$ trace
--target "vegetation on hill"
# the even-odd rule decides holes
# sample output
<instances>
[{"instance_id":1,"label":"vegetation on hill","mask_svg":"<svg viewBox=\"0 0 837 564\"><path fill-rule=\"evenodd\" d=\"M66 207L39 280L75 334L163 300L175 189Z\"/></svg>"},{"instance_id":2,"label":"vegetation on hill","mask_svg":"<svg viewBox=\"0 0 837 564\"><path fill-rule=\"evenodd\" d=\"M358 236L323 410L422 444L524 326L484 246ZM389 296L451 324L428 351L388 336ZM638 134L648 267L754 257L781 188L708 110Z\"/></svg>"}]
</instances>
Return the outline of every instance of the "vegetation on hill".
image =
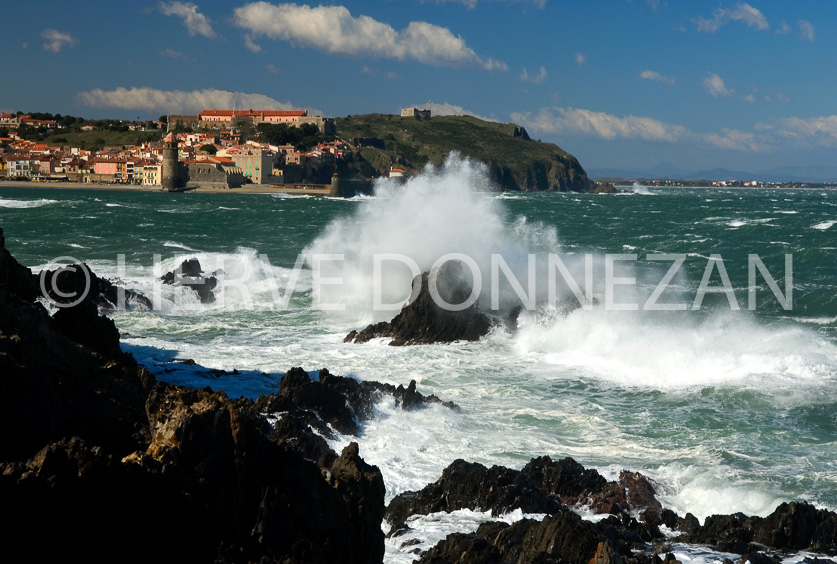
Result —
<instances>
[{"instance_id":1,"label":"vegetation on hill","mask_svg":"<svg viewBox=\"0 0 837 564\"><path fill-rule=\"evenodd\" d=\"M576 158L554 144L531 140L523 127L514 124L489 122L470 116L440 116L429 119L405 118L396 115L368 114L335 119L338 137L355 145L356 151L345 158L346 172L368 177L386 175L392 165L414 173L429 164L438 165L453 151L487 165L492 176L499 188L506 190L539 191L589 191L595 188Z\"/></svg>"}]
</instances>

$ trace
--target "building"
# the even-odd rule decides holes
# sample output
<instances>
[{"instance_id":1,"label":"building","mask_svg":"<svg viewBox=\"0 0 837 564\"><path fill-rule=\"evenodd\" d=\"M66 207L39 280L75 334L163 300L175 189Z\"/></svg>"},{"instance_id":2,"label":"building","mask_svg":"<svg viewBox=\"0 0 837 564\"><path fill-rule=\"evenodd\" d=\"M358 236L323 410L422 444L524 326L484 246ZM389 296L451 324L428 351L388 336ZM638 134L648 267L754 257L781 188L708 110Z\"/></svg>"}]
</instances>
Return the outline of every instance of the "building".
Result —
<instances>
[{"instance_id":1,"label":"building","mask_svg":"<svg viewBox=\"0 0 837 564\"><path fill-rule=\"evenodd\" d=\"M7 175L9 179L18 178L31 178L36 175L39 170L39 161L28 154L19 154L15 155L6 155L7 169Z\"/></svg>"},{"instance_id":2,"label":"building","mask_svg":"<svg viewBox=\"0 0 837 564\"><path fill-rule=\"evenodd\" d=\"M261 148L240 147L222 151L226 154L219 156L224 156L229 157L242 172L245 178L250 180L253 184L263 184L268 182L269 178L272 173L275 156L273 153Z\"/></svg>"},{"instance_id":3,"label":"building","mask_svg":"<svg viewBox=\"0 0 837 564\"><path fill-rule=\"evenodd\" d=\"M144 186L161 186L161 165L157 163L155 164L146 164L142 166L141 183Z\"/></svg>"},{"instance_id":4,"label":"building","mask_svg":"<svg viewBox=\"0 0 837 564\"><path fill-rule=\"evenodd\" d=\"M430 119L431 115L431 111L428 109L421 109L413 107L411 108L406 108L401 110L401 117L414 117L422 119Z\"/></svg>"},{"instance_id":5,"label":"building","mask_svg":"<svg viewBox=\"0 0 837 564\"><path fill-rule=\"evenodd\" d=\"M230 129L239 124L243 123L257 126L264 123L273 124L285 124L298 127L305 124L314 124L320 132L326 135L336 135L336 127L333 120L317 116L309 116L307 110L250 110L205 110L196 115L187 115L173 114L168 116L168 130L171 131L177 127L178 123L185 127L198 128L217 128Z\"/></svg>"}]
</instances>

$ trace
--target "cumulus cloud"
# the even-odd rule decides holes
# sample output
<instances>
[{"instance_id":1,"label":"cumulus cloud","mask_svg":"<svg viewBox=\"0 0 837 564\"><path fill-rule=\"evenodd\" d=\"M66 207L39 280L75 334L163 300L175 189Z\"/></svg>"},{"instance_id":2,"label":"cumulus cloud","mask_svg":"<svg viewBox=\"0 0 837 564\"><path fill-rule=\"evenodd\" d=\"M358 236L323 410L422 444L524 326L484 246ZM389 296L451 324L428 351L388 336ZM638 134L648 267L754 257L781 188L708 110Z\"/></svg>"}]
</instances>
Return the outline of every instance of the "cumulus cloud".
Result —
<instances>
[{"instance_id":1,"label":"cumulus cloud","mask_svg":"<svg viewBox=\"0 0 837 564\"><path fill-rule=\"evenodd\" d=\"M662 84L666 86L672 86L675 82L674 78L662 75L660 73L650 70L645 70L640 73L639 78L655 82Z\"/></svg>"},{"instance_id":2,"label":"cumulus cloud","mask_svg":"<svg viewBox=\"0 0 837 564\"><path fill-rule=\"evenodd\" d=\"M255 43L252 38L249 34L244 34L244 41L245 47L249 50L254 53L258 53L262 50L261 46Z\"/></svg>"},{"instance_id":3,"label":"cumulus cloud","mask_svg":"<svg viewBox=\"0 0 837 564\"><path fill-rule=\"evenodd\" d=\"M723 80L720 76L714 73L709 73L706 79L704 79L703 84L709 94L715 97L729 97L735 92L727 87L726 86Z\"/></svg>"},{"instance_id":4,"label":"cumulus cloud","mask_svg":"<svg viewBox=\"0 0 837 564\"><path fill-rule=\"evenodd\" d=\"M182 113L197 112L207 109L251 108L269 110L293 110L300 109L289 103L280 102L263 94L236 92L212 89L189 91L168 91L144 87L140 88L135 87L129 88L121 87L110 91L96 89L79 93L76 98L79 103L86 106L98 108L114 108L128 110L142 110L151 112Z\"/></svg>"},{"instance_id":5,"label":"cumulus cloud","mask_svg":"<svg viewBox=\"0 0 837 564\"><path fill-rule=\"evenodd\" d=\"M755 134L738 130L724 129L721 134L714 133L704 135L703 138L706 142L717 147L730 150L759 152L764 148L757 142Z\"/></svg>"},{"instance_id":6,"label":"cumulus cloud","mask_svg":"<svg viewBox=\"0 0 837 564\"><path fill-rule=\"evenodd\" d=\"M196 4L189 2L173 1L171 2L161 2L157 5L160 12L168 16L176 16L182 20L188 31L191 36L200 35L211 39L217 37L208 18L199 12Z\"/></svg>"},{"instance_id":7,"label":"cumulus cloud","mask_svg":"<svg viewBox=\"0 0 837 564\"><path fill-rule=\"evenodd\" d=\"M575 60L579 67L583 67L586 63L587 62L587 58L585 54L580 52L579 52L575 54Z\"/></svg>"},{"instance_id":8,"label":"cumulus cloud","mask_svg":"<svg viewBox=\"0 0 837 564\"><path fill-rule=\"evenodd\" d=\"M535 84L541 84L546 80L547 76L547 72L544 66L541 66L538 73L535 75L530 76L526 68L524 67L519 80Z\"/></svg>"},{"instance_id":9,"label":"cumulus cloud","mask_svg":"<svg viewBox=\"0 0 837 564\"><path fill-rule=\"evenodd\" d=\"M741 22L752 28L760 30L767 30L769 25L765 17L760 10L744 2L740 2L730 9L720 8L715 10L711 19L701 17L691 20L696 26L698 31L712 33L716 32L724 25L731 22Z\"/></svg>"},{"instance_id":10,"label":"cumulus cloud","mask_svg":"<svg viewBox=\"0 0 837 564\"><path fill-rule=\"evenodd\" d=\"M780 120L775 124L757 124L760 129L771 129L779 136L796 140L823 143L831 145L837 142L837 115L806 118L793 117Z\"/></svg>"},{"instance_id":11,"label":"cumulus cloud","mask_svg":"<svg viewBox=\"0 0 837 564\"><path fill-rule=\"evenodd\" d=\"M41 37L46 40L42 47L46 50L53 53L59 53L64 46L74 46L78 41L68 33L58 31L58 30L48 28L43 30Z\"/></svg>"},{"instance_id":12,"label":"cumulus cloud","mask_svg":"<svg viewBox=\"0 0 837 564\"><path fill-rule=\"evenodd\" d=\"M525 113L513 113L511 117L516 123L520 123L531 130L550 133L583 135L597 137L608 140L620 139L640 139L650 141L675 142L689 135L688 130L683 126L665 123L654 118L631 116L621 117L606 113L574 108L555 108L554 110L542 109L537 114Z\"/></svg>"},{"instance_id":13,"label":"cumulus cloud","mask_svg":"<svg viewBox=\"0 0 837 564\"><path fill-rule=\"evenodd\" d=\"M449 29L420 21L411 21L405 29L398 31L391 26L367 16L354 17L345 6L320 6L312 8L306 5L286 4L273 5L267 2L254 2L234 9L235 25L247 30L254 36L263 35L272 39L287 41L294 44L314 48L327 53L347 56L413 60L432 65L474 65L490 70L508 70L504 62L478 56L460 37L454 35Z\"/></svg>"},{"instance_id":14,"label":"cumulus cloud","mask_svg":"<svg viewBox=\"0 0 837 564\"><path fill-rule=\"evenodd\" d=\"M805 20L798 20L798 27L800 31L800 35L801 39L810 41L814 41L815 37L815 30L813 25L809 21Z\"/></svg>"}]
</instances>

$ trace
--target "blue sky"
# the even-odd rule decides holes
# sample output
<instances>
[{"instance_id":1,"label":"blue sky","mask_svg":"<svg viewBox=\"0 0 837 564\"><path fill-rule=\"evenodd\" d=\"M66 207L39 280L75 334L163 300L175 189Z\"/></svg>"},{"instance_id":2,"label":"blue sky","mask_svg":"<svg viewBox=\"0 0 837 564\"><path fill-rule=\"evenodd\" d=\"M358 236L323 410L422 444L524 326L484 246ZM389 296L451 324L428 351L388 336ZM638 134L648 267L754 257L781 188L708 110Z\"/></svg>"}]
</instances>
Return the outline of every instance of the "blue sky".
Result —
<instances>
[{"instance_id":1,"label":"blue sky","mask_svg":"<svg viewBox=\"0 0 837 564\"><path fill-rule=\"evenodd\" d=\"M272 109L301 108L332 117L371 112L396 113L404 106L432 104L433 113L464 113L525 126L533 138L553 142L577 156L585 168L646 168L665 162L687 171L718 167L758 171L774 167L832 165L837 147L837 12L830 2L665 2L661 0L568 1L550 0L373 0L323 4L251 2L85 2L83 6L64 2L6 2L0 11L5 26L0 42L0 109L131 119L225 107Z\"/></svg>"}]
</instances>

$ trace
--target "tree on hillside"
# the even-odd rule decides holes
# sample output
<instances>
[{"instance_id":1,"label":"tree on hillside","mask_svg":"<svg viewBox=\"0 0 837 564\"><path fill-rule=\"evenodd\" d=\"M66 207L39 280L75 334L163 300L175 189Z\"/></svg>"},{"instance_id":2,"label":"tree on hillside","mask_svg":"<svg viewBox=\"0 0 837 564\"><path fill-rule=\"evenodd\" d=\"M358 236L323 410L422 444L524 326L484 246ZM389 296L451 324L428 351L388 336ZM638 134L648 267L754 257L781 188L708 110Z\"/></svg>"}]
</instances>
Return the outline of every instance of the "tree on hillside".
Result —
<instances>
[{"instance_id":1,"label":"tree on hillside","mask_svg":"<svg viewBox=\"0 0 837 564\"><path fill-rule=\"evenodd\" d=\"M301 151L307 150L326 139L315 125L307 123L297 127L284 124L271 124L261 123L257 128L262 140L275 145L292 145Z\"/></svg>"},{"instance_id":2,"label":"tree on hillside","mask_svg":"<svg viewBox=\"0 0 837 564\"><path fill-rule=\"evenodd\" d=\"M205 144L199 147L199 151L203 151L208 153L212 155L215 155L217 151L217 147L215 145L211 144Z\"/></svg>"}]
</instances>

